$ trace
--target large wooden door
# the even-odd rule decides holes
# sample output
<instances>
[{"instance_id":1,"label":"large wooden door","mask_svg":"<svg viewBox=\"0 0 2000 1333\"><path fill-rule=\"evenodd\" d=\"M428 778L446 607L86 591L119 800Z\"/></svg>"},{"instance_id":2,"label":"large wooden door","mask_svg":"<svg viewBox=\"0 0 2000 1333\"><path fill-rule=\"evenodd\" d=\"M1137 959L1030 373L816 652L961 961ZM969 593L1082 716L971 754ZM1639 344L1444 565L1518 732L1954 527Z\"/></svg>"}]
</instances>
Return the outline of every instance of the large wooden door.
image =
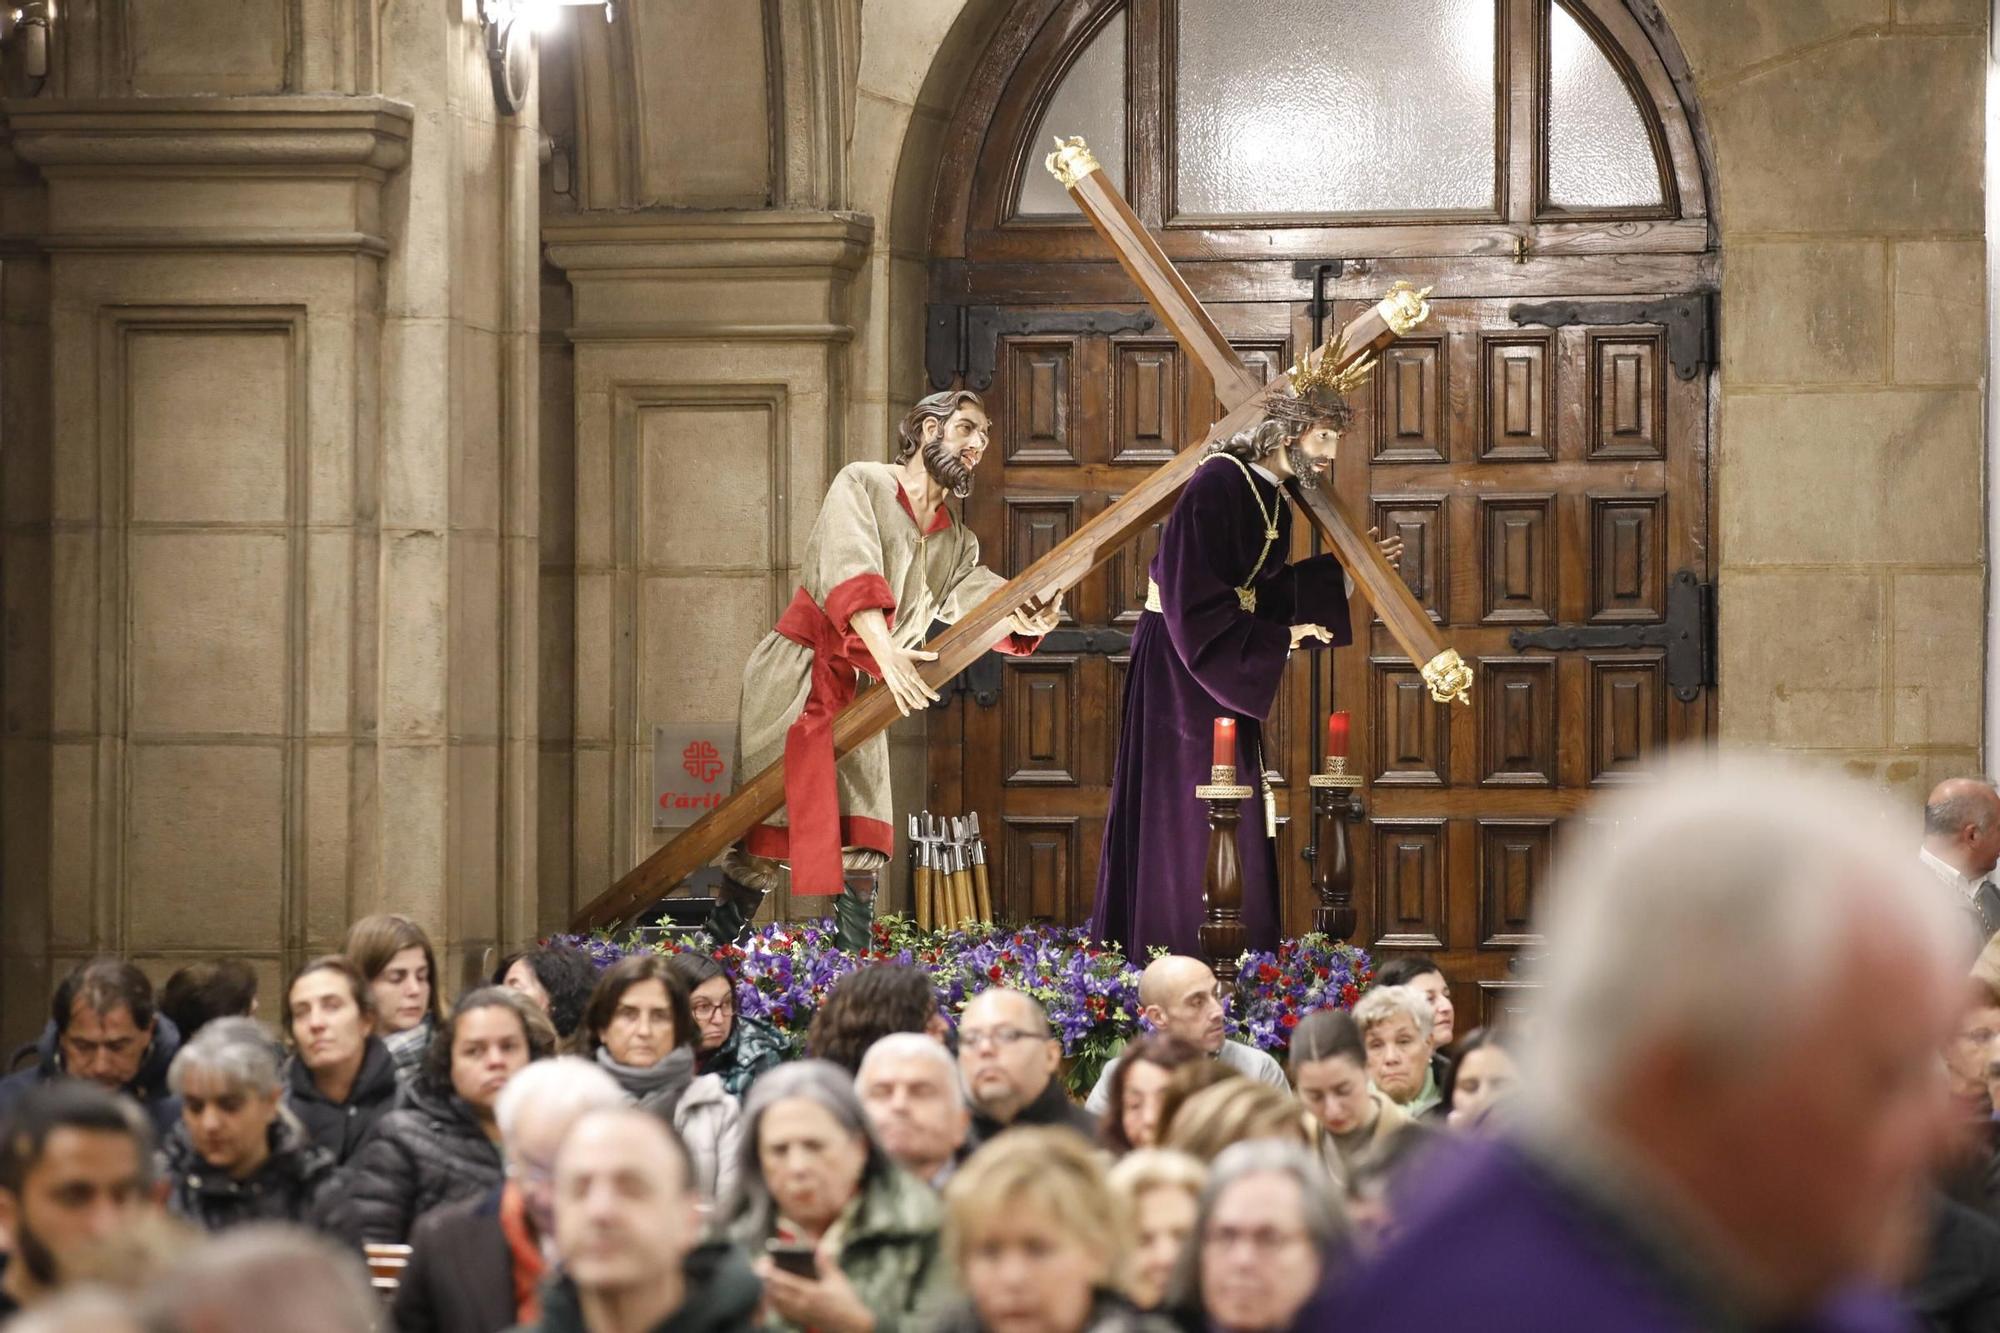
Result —
<instances>
[{"instance_id":1,"label":"large wooden door","mask_svg":"<svg viewBox=\"0 0 2000 1333\"><path fill-rule=\"evenodd\" d=\"M1704 741L1713 727L1705 611L1711 570L1704 310L1700 299L1629 298L1569 298L1553 307L1515 301L1439 300L1427 325L1389 351L1360 400L1357 424L1336 466L1343 493L1366 496L1376 525L1406 540L1405 579L1478 675L1471 708L1435 704L1378 622L1337 658L1335 699L1354 713L1355 753L1367 784L1368 820L1354 847L1361 940L1381 958L1417 951L1441 958L1468 1026L1506 1007L1510 960L1536 946L1532 923L1536 894L1566 827L1602 789L1641 781L1668 745ZM1516 323L1515 317L1571 321L1557 327Z\"/></svg>"},{"instance_id":2,"label":"large wooden door","mask_svg":"<svg viewBox=\"0 0 2000 1333\"><path fill-rule=\"evenodd\" d=\"M988 657L930 719L931 803L936 810L979 810L989 846L998 912L1010 919L1082 922L1090 913L1120 724L1130 636L1142 611L1158 527L1097 570L1068 596L1066 621L1032 658ZM1163 332L1095 330L1114 323L1150 324L1140 312L1017 306L994 317L1003 326L1035 325L1035 332L996 335L987 403L996 423L990 461L964 511L990 565L1010 573L1024 568L1224 415L1208 378ZM1291 362L1296 311L1284 304L1220 305L1215 313L1247 363L1265 379ZM1268 761L1289 792L1308 759L1291 720L1307 709L1309 662L1292 671L1273 716ZM1281 837L1292 840L1290 799L1281 810ZM1281 859L1281 874L1300 881L1294 856ZM1190 791L1190 818L1200 816Z\"/></svg>"},{"instance_id":3,"label":"large wooden door","mask_svg":"<svg viewBox=\"0 0 2000 1333\"><path fill-rule=\"evenodd\" d=\"M1604 788L1639 781L1665 746L1705 740L1714 725L1705 606L1711 571L1702 298L1625 293L1601 301L1569 296L1556 311L1523 299L1438 299L1428 325L1390 351L1361 392L1334 482L1379 527L1406 540L1405 579L1479 675L1472 708L1437 705L1366 606L1358 603L1353 647L1295 658L1266 731L1281 806L1278 857L1284 929L1299 934L1311 925L1311 795L1301 778L1319 767L1322 718L1330 707L1353 713L1354 767L1366 777L1367 822L1353 833L1360 943L1382 957L1418 951L1439 957L1473 1021L1505 1005L1514 957L1533 949L1532 910L1563 828ZM977 808L987 821L1000 909L1011 918L1082 922L1090 910L1119 724L1127 639L1139 613L1153 542L1143 540L1096 572L1070 597L1070 620L1033 659L996 659L932 720L932 798L939 808ZM1101 313L1040 306L1012 309L1010 322L1041 324L1041 332L997 338L990 398L999 461L965 511L991 561L1019 570L1222 414L1205 375L1158 334L1052 328L1106 322ZM1314 333L1309 307L1302 303L1218 302L1209 307L1251 367L1266 378ZM1336 327L1359 309L1340 301L1321 322ZM1295 523L1294 559L1311 553L1309 529Z\"/></svg>"}]
</instances>

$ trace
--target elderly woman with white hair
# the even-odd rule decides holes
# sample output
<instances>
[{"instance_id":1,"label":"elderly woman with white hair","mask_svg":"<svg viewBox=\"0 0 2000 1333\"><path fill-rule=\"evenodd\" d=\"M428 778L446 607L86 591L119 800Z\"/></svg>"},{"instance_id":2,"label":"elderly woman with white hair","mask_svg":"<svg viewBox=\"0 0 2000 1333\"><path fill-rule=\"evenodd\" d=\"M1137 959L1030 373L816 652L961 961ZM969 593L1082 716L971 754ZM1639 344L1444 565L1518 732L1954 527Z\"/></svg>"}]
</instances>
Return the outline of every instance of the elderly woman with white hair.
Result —
<instances>
[{"instance_id":1,"label":"elderly woman with white hair","mask_svg":"<svg viewBox=\"0 0 2000 1333\"><path fill-rule=\"evenodd\" d=\"M1433 1051L1434 1013L1429 999L1412 985L1371 988L1354 1007L1353 1018L1361 1033L1370 1080L1412 1119L1420 1119L1441 1103L1442 1093L1431 1058Z\"/></svg>"},{"instance_id":2,"label":"elderly woman with white hair","mask_svg":"<svg viewBox=\"0 0 2000 1333\"><path fill-rule=\"evenodd\" d=\"M282 1051L254 1019L235 1017L213 1020L178 1052L168 1072L168 1087L181 1100L182 1118L163 1146L171 1210L212 1232L257 1220L304 1221L336 1170L333 1155L316 1145L282 1099L286 1083Z\"/></svg>"},{"instance_id":3,"label":"elderly woman with white hair","mask_svg":"<svg viewBox=\"0 0 2000 1333\"><path fill-rule=\"evenodd\" d=\"M806 1060L772 1069L753 1084L745 1103L737 1209L728 1233L753 1256L766 1293L766 1329L846 1333L891 1333L899 1328L928 1328L951 1297L952 1285L941 1247L942 1207L932 1190L892 1162L870 1132L867 1116L846 1070L825 1060Z\"/></svg>"},{"instance_id":4,"label":"elderly woman with white hair","mask_svg":"<svg viewBox=\"0 0 2000 1333\"><path fill-rule=\"evenodd\" d=\"M1278 1140L1243 1142L1216 1156L1198 1201L1193 1234L1170 1284L1168 1306L1177 1325L1204 1333L1270 1333L1291 1329L1320 1283L1325 1266L1346 1240L1346 1225L1322 1164L1305 1148Z\"/></svg>"}]
</instances>

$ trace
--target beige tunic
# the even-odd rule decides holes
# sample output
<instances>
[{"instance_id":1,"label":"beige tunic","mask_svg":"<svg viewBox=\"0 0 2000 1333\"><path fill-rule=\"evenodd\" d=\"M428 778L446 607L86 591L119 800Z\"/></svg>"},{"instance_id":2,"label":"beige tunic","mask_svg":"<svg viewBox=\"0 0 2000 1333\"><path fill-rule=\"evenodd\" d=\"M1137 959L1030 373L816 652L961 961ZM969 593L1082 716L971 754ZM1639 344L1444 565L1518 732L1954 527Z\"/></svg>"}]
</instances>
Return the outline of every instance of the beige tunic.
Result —
<instances>
[{"instance_id":1,"label":"beige tunic","mask_svg":"<svg viewBox=\"0 0 2000 1333\"><path fill-rule=\"evenodd\" d=\"M980 565L978 539L942 505L921 530L912 513L895 465L863 462L849 465L835 477L808 539L801 570L802 591L831 618L833 630L859 649L849 621L858 610L881 606L890 617L892 639L900 646L919 646L934 621L955 622L1006 583L1003 577ZM812 684L813 650L774 629L754 650L746 667L740 708L738 773L747 779L783 757L787 733L805 707ZM837 762L837 785L842 845L891 852L893 841L887 734L878 733ZM784 860L789 852L785 812L781 811L745 841L750 853ZM1004 636L998 647L1024 652L1033 646Z\"/></svg>"}]
</instances>

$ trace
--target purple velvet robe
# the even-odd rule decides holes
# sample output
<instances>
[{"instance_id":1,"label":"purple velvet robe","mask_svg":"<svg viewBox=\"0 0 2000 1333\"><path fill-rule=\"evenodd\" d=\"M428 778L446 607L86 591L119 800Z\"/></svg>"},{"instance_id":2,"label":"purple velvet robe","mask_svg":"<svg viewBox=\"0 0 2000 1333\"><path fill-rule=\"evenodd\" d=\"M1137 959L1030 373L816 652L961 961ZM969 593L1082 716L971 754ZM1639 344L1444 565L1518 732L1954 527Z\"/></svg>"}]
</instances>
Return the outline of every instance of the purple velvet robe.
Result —
<instances>
[{"instance_id":1,"label":"purple velvet robe","mask_svg":"<svg viewBox=\"0 0 2000 1333\"><path fill-rule=\"evenodd\" d=\"M1477 1330L1489 1333L1693 1333L1739 1325L1712 1304L1714 1290L1674 1256L1653 1253L1643 1218L1637 1226L1583 1197L1517 1146L1496 1140L1450 1144L1408 1167L1394 1194L1396 1230L1378 1254L1346 1269L1337 1259L1320 1294L1301 1312L1294 1326L1303 1333L1404 1333L1408 1330ZM1767 1329L1777 1333L1915 1333L1916 1323L1891 1294L1877 1288L1856 1286L1830 1296L1818 1310Z\"/></svg>"},{"instance_id":2,"label":"purple velvet robe","mask_svg":"<svg viewBox=\"0 0 2000 1333\"><path fill-rule=\"evenodd\" d=\"M1350 639L1344 572L1331 554L1286 565L1291 529L1291 504L1277 485L1252 470L1251 479L1227 459L1210 458L1187 484L1166 523L1150 573L1159 590L1160 613L1143 613L1135 630L1123 704L1123 721L1106 818L1092 932L1142 963L1153 946L1198 957L1207 846L1206 808L1193 791L1210 780L1213 719L1226 716L1237 720L1239 782L1257 788L1262 724L1274 705L1295 624L1321 624L1342 644ZM1242 802L1237 835L1244 882L1244 917L1251 949L1275 949L1278 940L1277 867L1260 796ZM1263 511L1276 507L1278 536L1253 574L1264 541ZM1248 581L1257 591L1256 611L1242 611L1236 590Z\"/></svg>"}]
</instances>

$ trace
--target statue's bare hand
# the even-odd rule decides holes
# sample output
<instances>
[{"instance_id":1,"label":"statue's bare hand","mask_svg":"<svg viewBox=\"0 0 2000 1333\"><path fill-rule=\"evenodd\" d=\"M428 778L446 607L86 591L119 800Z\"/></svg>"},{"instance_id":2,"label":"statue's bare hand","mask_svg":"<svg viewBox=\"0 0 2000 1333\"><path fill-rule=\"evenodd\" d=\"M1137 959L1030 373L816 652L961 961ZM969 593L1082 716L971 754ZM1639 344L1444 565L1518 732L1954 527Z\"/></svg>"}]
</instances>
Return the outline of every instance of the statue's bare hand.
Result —
<instances>
[{"instance_id":1,"label":"statue's bare hand","mask_svg":"<svg viewBox=\"0 0 2000 1333\"><path fill-rule=\"evenodd\" d=\"M1025 605L1011 615L1008 623L1012 633L1029 638L1038 638L1049 633L1059 625L1064 615L1062 596L1058 594L1052 600L1037 607L1033 604Z\"/></svg>"},{"instance_id":2,"label":"statue's bare hand","mask_svg":"<svg viewBox=\"0 0 2000 1333\"><path fill-rule=\"evenodd\" d=\"M1315 639L1323 643L1331 643L1333 638L1329 630L1319 624L1301 624L1290 627L1291 648L1295 649L1308 640Z\"/></svg>"},{"instance_id":3,"label":"statue's bare hand","mask_svg":"<svg viewBox=\"0 0 2000 1333\"><path fill-rule=\"evenodd\" d=\"M902 716L921 711L940 697L935 689L922 678L919 665L937 660L938 653L897 646L876 655L877 665L881 668L883 683L889 688Z\"/></svg>"},{"instance_id":4,"label":"statue's bare hand","mask_svg":"<svg viewBox=\"0 0 2000 1333\"><path fill-rule=\"evenodd\" d=\"M1401 536L1380 537L1378 529L1372 527L1369 531L1370 538L1377 540L1385 558L1392 568L1399 568L1405 542Z\"/></svg>"}]
</instances>

